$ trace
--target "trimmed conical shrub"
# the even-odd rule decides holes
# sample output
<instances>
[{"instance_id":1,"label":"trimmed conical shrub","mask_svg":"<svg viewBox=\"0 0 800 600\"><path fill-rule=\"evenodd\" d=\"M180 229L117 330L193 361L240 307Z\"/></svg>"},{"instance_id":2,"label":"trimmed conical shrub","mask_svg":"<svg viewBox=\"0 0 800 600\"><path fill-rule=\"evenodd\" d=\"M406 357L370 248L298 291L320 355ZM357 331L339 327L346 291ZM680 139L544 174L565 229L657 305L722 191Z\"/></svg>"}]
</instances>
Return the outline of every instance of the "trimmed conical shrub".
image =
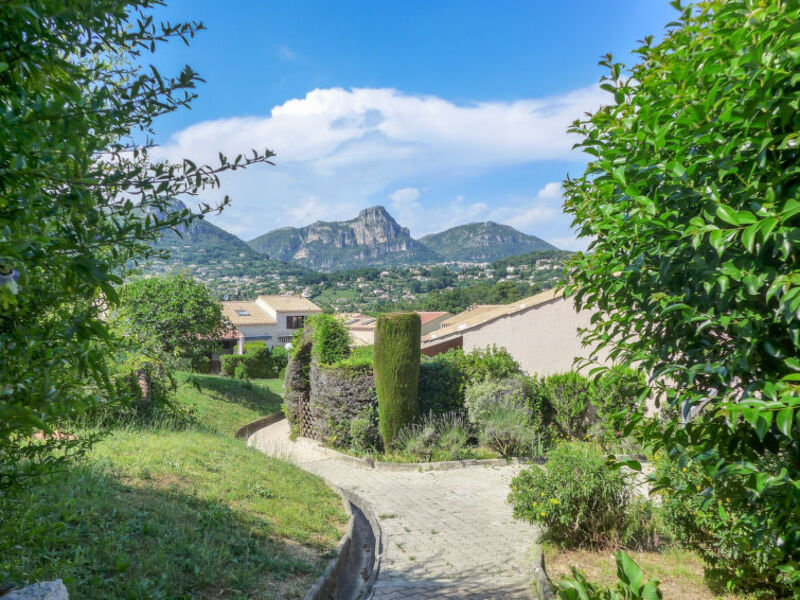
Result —
<instances>
[{"instance_id":1,"label":"trimmed conical shrub","mask_svg":"<svg viewBox=\"0 0 800 600\"><path fill-rule=\"evenodd\" d=\"M405 426L414 422L418 415L418 388L420 357L420 336L421 326L419 314L414 313L395 313L378 316L376 328L373 361L376 388L378 399L379 428L386 448L390 447L398 432Z\"/></svg>"}]
</instances>

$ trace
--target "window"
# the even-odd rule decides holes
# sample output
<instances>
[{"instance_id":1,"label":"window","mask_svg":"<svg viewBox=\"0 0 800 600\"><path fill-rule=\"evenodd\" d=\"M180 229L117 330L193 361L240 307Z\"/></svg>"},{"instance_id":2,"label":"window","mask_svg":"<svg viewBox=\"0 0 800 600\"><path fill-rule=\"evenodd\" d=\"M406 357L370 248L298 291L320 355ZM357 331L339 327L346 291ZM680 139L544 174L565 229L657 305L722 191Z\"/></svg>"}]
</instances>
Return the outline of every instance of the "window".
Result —
<instances>
[{"instance_id":1,"label":"window","mask_svg":"<svg viewBox=\"0 0 800 600\"><path fill-rule=\"evenodd\" d=\"M238 315L243 317L250 316L250 312L245 309L238 309L240 310L236 310L236 312Z\"/></svg>"},{"instance_id":2,"label":"window","mask_svg":"<svg viewBox=\"0 0 800 600\"><path fill-rule=\"evenodd\" d=\"M286 329L301 329L304 325L305 316L287 316L286 321Z\"/></svg>"}]
</instances>

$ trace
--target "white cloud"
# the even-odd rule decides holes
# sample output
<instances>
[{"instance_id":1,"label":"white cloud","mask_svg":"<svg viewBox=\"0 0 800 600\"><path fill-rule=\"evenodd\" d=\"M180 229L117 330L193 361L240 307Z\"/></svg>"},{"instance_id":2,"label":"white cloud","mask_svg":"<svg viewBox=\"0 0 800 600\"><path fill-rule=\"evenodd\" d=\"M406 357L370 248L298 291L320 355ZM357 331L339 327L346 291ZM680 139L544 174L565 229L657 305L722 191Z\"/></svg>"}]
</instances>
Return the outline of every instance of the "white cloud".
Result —
<instances>
[{"instance_id":1,"label":"white cloud","mask_svg":"<svg viewBox=\"0 0 800 600\"><path fill-rule=\"evenodd\" d=\"M579 238L573 235L573 236L558 237L547 239L547 241L562 250L582 251L586 250L591 240L588 238Z\"/></svg>"},{"instance_id":2,"label":"white cloud","mask_svg":"<svg viewBox=\"0 0 800 600\"><path fill-rule=\"evenodd\" d=\"M399 189L392 193L390 197L394 203L401 204L412 204L419 198L420 194L419 190L416 188L408 187Z\"/></svg>"},{"instance_id":3,"label":"white cloud","mask_svg":"<svg viewBox=\"0 0 800 600\"><path fill-rule=\"evenodd\" d=\"M465 182L500 169L542 161L573 161L582 159L570 149L574 141L565 133L569 122L602 103L601 92L593 87L550 98L476 103L462 105L434 96L408 95L393 89L318 89L274 107L267 116L239 117L199 123L181 131L152 153L158 158L177 160L187 157L198 162L215 162L218 150L232 157L250 148L275 150L277 167L260 166L223 177L223 192L234 198L233 207L212 221L234 228L252 237L279 226L308 224L309 220L351 218L358 209L390 199L395 210L402 210L408 221L395 215L417 235L430 228L419 208L435 209L438 218L432 223L440 230L444 222L463 223L480 214L524 228L552 217L561 186L550 182L524 207L457 202L448 206L462 214L446 214L448 203L407 184L417 180L428 191L440 180ZM201 199L213 200L221 195L214 191Z\"/></svg>"}]
</instances>

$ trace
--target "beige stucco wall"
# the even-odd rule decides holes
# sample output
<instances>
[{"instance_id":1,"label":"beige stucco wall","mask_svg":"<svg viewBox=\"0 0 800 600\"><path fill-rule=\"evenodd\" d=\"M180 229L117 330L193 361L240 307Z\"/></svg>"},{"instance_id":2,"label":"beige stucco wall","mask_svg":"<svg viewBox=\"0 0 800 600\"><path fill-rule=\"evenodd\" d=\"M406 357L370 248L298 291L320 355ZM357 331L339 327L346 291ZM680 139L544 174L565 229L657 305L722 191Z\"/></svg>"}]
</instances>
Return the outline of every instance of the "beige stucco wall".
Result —
<instances>
[{"instance_id":1,"label":"beige stucco wall","mask_svg":"<svg viewBox=\"0 0 800 600\"><path fill-rule=\"evenodd\" d=\"M592 313L588 311L577 312L571 299L559 298L539 306L500 318L463 332L463 348L467 352L477 348L484 348L493 344L499 347L505 347L520 364L525 371L531 374L548 375L572 370L575 357L588 357L589 349L582 346L578 332L578 328L587 327ZM607 357L604 353L601 358L608 365Z\"/></svg>"}]
</instances>

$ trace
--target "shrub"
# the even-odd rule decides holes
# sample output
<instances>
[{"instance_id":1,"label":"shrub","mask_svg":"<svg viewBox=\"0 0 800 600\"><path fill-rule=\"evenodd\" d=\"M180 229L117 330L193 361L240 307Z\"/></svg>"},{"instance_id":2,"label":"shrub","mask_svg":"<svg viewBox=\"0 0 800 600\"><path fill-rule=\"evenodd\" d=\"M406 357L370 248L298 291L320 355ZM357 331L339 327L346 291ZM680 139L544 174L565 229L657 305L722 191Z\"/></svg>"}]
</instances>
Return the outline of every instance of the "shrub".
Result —
<instances>
[{"instance_id":1,"label":"shrub","mask_svg":"<svg viewBox=\"0 0 800 600\"><path fill-rule=\"evenodd\" d=\"M207 356L203 355L194 358L192 362L192 370L197 373L204 374L210 373L211 365L211 359Z\"/></svg>"},{"instance_id":2,"label":"shrub","mask_svg":"<svg viewBox=\"0 0 800 600\"><path fill-rule=\"evenodd\" d=\"M253 352L259 349L268 348L267 342L263 341L251 341L243 344L243 352L245 355Z\"/></svg>"},{"instance_id":3,"label":"shrub","mask_svg":"<svg viewBox=\"0 0 800 600\"><path fill-rule=\"evenodd\" d=\"M618 442L621 436L621 430L627 418L641 403L640 399L647 390L646 379L641 372L622 365L617 365L605 372L594 384L595 391L592 395L592 402L596 408L598 421L592 432L593 436L597 438L606 444Z\"/></svg>"},{"instance_id":4,"label":"shrub","mask_svg":"<svg viewBox=\"0 0 800 600\"><path fill-rule=\"evenodd\" d=\"M556 425L562 434L568 437L583 438L586 434L590 425L596 420L597 411L594 407L595 388L590 380L575 372L547 376L541 383L543 393L553 409L552 417Z\"/></svg>"},{"instance_id":5,"label":"shrub","mask_svg":"<svg viewBox=\"0 0 800 600\"><path fill-rule=\"evenodd\" d=\"M661 489L662 500L659 513L667 529L684 545L698 552L709 567L708 574L712 579L725 578L732 587L739 589L767 588L772 566L786 555L786 550L769 538L769 530L765 531L760 528L758 518L771 498L763 496L747 496L744 492L747 486L747 476L731 473L718 478L715 486L699 464L686 461L674 460L660 452L655 460L655 474L658 488L669 483L669 489ZM775 589L771 595L780 596Z\"/></svg>"},{"instance_id":6,"label":"shrub","mask_svg":"<svg viewBox=\"0 0 800 600\"><path fill-rule=\"evenodd\" d=\"M442 413L462 409L464 405L464 397L463 392L465 377L463 372L456 363L448 354L441 354L424 360L420 365L418 396L421 413L425 414L429 412Z\"/></svg>"},{"instance_id":7,"label":"shrub","mask_svg":"<svg viewBox=\"0 0 800 600\"><path fill-rule=\"evenodd\" d=\"M527 395L526 377L522 376L517 376L498 380L486 379L471 384L466 388L464 404L467 410L468 418L472 424L480 427L484 425L488 416L499 407L525 408ZM530 419L526 418L524 424L528 424ZM529 415L526 409L523 414Z\"/></svg>"},{"instance_id":8,"label":"shrub","mask_svg":"<svg viewBox=\"0 0 800 600\"><path fill-rule=\"evenodd\" d=\"M352 349L350 356L335 363L339 366L347 366L355 368L358 368L366 366L372 366L373 360L373 346L365 346Z\"/></svg>"},{"instance_id":9,"label":"shrub","mask_svg":"<svg viewBox=\"0 0 800 600\"><path fill-rule=\"evenodd\" d=\"M282 372L285 370L288 364L289 354L285 348L281 346L274 346L271 352L273 369L276 377L280 377Z\"/></svg>"},{"instance_id":10,"label":"shrub","mask_svg":"<svg viewBox=\"0 0 800 600\"><path fill-rule=\"evenodd\" d=\"M442 456L444 460L454 460L462 458L466 458L469 453L468 447L472 434L469 424L460 412L454 411L447 413L440 413L439 415L437 448L441 451Z\"/></svg>"},{"instance_id":11,"label":"shrub","mask_svg":"<svg viewBox=\"0 0 800 600\"><path fill-rule=\"evenodd\" d=\"M497 404L484 415L479 436L481 443L505 456L519 456L528 455L533 448L535 435L529 424L530 420L530 413L525 405L516 405L512 403Z\"/></svg>"},{"instance_id":12,"label":"shrub","mask_svg":"<svg viewBox=\"0 0 800 600\"><path fill-rule=\"evenodd\" d=\"M628 478L623 472L608 465L604 453L592 444L581 442L567 442L556 445L549 453L546 470L535 466L525 470L513 479L509 499L513 506L515 516L543 526L544 538L566 547L586 546L601 547L627 542L621 534L632 530L627 524L627 508L631 500Z\"/></svg>"},{"instance_id":13,"label":"shrub","mask_svg":"<svg viewBox=\"0 0 800 600\"><path fill-rule=\"evenodd\" d=\"M333 364L346 358L350 355L349 340L349 332L342 322L331 314L315 314L308 318L312 329L312 355L320 364Z\"/></svg>"},{"instance_id":14,"label":"shrub","mask_svg":"<svg viewBox=\"0 0 800 600\"><path fill-rule=\"evenodd\" d=\"M242 362L236 365L234 372L234 378L242 380L246 380L250 378L246 363Z\"/></svg>"},{"instance_id":15,"label":"shrub","mask_svg":"<svg viewBox=\"0 0 800 600\"><path fill-rule=\"evenodd\" d=\"M237 367L246 361L246 355L226 354L220 356L221 364L221 371L225 376L233 377Z\"/></svg>"},{"instance_id":16,"label":"shrub","mask_svg":"<svg viewBox=\"0 0 800 600\"><path fill-rule=\"evenodd\" d=\"M371 404L364 407L359 415L351 419L350 426L351 449L357 452L367 452L380 451L382 444L378 423L378 417L377 412Z\"/></svg>"},{"instance_id":17,"label":"shrub","mask_svg":"<svg viewBox=\"0 0 800 600\"><path fill-rule=\"evenodd\" d=\"M420 357L420 316L416 313L383 314L378 317L375 336L374 357L375 382L378 398L379 425L385 447L390 447L398 431L415 420L418 413L418 388Z\"/></svg>"},{"instance_id":18,"label":"shrub","mask_svg":"<svg viewBox=\"0 0 800 600\"><path fill-rule=\"evenodd\" d=\"M557 586L557 596L559 600L661 600L662 596L658 580L644 581L643 573L636 563L623 551L615 552L618 582L613 589L598 586L587 581L585 577L575 567L571 567L572 577L562 579Z\"/></svg>"},{"instance_id":19,"label":"shrub","mask_svg":"<svg viewBox=\"0 0 800 600\"><path fill-rule=\"evenodd\" d=\"M398 433L396 440L396 447L406 454L416 459L433 460L453 460L464 459L473 457L472 449L468 446L472 433L469 424L459 412L451 412L442 414L429 413L418 423L407 426Z\"/></svg>"},{"instance_id":20,"label":"shrub","mask_svg":"<svg viewBox=\"0 0 800 600\"><path fill-rule=\"evenodd\" d=\"M608 55L600 61L607 71L600 86L611 94L598 110L573 123L569 131L579 137L578 147L593 155L584 173L564 181L564 208L573 217L577 233L589 241L588 251L571 258L567 290L578 310L597 311L582 341L590 348L588 359L610 352L624 362L641 364L670 412L655 421L635 413L628 418L629 431L644 445L701 466L725 505L721 490L737 491L731 474L741 474L739 497L730 496L733 506L755 503L745 520L724 534L738 559L717 561L718 568L729 568L728 580L770 589L779 597L798 597L800 588L800 428L798 386L800 363L800 202L797 167L800 160L798 92L800 4L793 0L730 2L710 0L690 3L672 2L677 11L666 35L636 45L636 64L627 68ZM756 568L742 566L750 555Z\"/></svg>"},{"instance_id":21,"label":"shrub","mask_svg":"<svg viewBox=\"0 0 800 600\"><path fill-rule=\"evenodd\" d=\"M423 458L428 461L432 460L434 450L438 437L438 433L435 422L431 419L424 419L422 423L410 425L400 430L396 436L395 442L395 446L405 452L417 458Z\"/></svg>"},{"instance_id":22,"label":"shrub","mask_svg":"<svg viewBox=\"0 0 800 600\"><path fill-rule=\"evenodd\" d=\"M489 379L495 380L508 378L522 373L521 367L505 348L493 346L482 349L475 349L466 354L460 349L451 349L448 353L464 374L467 382L477 382Z\"/></svg>"},{"instance_id":23,"label":"shrub","mask_svg":"<svg viewBox=\"0 0 800 600\"><path fill-rule=\"evenodd\" d=\"M246 378L273 378L277 376L272 359L272 352L266 344L262 346L252 347L249 352L245 354L244 364L246 371Z\"/></svg>"}]
</instances>

